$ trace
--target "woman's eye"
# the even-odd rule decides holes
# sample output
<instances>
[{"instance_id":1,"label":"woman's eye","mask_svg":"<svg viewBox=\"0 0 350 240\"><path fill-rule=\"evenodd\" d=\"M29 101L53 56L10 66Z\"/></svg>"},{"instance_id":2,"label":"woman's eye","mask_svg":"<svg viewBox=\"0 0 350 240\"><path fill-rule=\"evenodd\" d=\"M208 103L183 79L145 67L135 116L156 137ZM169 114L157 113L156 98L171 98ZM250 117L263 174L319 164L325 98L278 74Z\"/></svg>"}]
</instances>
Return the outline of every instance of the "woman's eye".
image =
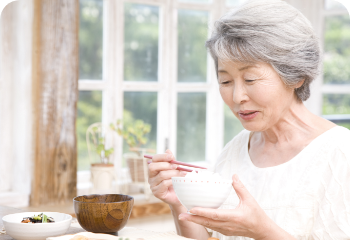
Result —
<instances>
[{"instance_id":1,"label":"woman's eye","mask_svg":"<svg viewBox=\"0 0 350 240\"><path fill-rule=\"evenodd\" d=\"M225 81L221 82L221 84L226 85L230 83L230 81Z\"/></svg>"},{"instance_id":2,"label":"woman's eye","mask_svg":"<svg viewBox=\"0 0 350 240\"><path fill-rule=\"evenodd\" d=\"M255 81L256 80L250 80L246 79L245 81L248 83L251 83Z\"/></svg>"}]
</instances>

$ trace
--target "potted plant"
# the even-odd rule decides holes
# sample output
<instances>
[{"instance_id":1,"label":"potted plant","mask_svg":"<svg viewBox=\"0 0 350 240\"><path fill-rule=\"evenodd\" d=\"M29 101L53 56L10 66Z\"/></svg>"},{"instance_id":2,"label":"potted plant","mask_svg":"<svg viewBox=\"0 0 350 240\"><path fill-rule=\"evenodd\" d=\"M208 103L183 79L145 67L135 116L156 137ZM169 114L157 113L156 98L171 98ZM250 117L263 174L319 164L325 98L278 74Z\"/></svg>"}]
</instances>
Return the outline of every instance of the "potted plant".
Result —
<instances>
[{"instance_id":1,"label":"potted plant","mask_svg":"<svg viewBox=\"0 0 350 240\"><path fill-rule=\"evenodd\" d=\"M143 156L146 152L156 152L152 149L140 148L148 142L148 139L145 135L151 131L151 125L146 123L141 120L135 120L128 116L127 121L117 120L115 124L114 123L110 124L111 129L117 132L125 140L129 147L130 153L125 153L123 156L126 161L131 176L132 182L143 182L147 181L148 175L147 166L147 162Z\"/></svg>"},{"instance_id":2,"label":"potted plant","mask_svg":"<svg viewBox=\"0 0 350 240\"><path fill-rule=\"evenodd\" d=\"M90 169L91 173L91 181L93 185L93 189L94 193L101 192L105 193L112 190L112 184L116 177L114 168L114 164L109 162L110 156L113 154L114 150L113 148L106 148L106 135L111 131L107 127L103 127L102 123L95 123L90 125L86 133L86 137L91 167Z\"/></svg>"}]
</instances>

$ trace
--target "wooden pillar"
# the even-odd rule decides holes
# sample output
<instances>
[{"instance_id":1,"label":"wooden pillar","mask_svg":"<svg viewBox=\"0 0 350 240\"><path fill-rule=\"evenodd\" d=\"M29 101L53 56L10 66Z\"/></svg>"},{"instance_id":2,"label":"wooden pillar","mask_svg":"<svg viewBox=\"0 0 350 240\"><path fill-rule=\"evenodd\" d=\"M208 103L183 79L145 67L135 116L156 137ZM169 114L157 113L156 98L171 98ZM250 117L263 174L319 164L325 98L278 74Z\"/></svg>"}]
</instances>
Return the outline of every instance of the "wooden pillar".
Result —
<instances>
[{"instance_id":1,"label":"wooden pillar","mask_svg":"<svg viewBox=\"0 0 350 240\"><path fill-rule=\"evenodd\" d=\"M69 202L76 196L77 170L77 142L75 133L76 129L75 123L78 94L78 58L79 0L34 0L33 47L33 94L34 122L34 167L32 188L30 201L31 205L49 204Z\"/></svg>"}]
</instances>

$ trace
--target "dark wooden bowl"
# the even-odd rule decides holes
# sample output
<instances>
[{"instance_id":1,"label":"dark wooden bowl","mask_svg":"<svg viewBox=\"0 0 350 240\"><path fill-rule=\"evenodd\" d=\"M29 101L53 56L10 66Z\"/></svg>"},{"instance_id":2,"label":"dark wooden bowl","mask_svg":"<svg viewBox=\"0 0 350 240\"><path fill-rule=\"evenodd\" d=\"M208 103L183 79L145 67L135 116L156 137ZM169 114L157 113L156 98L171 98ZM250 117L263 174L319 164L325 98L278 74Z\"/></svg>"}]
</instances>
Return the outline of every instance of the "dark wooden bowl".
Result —
<instances>
[{"instance_id":1,"label":"dark wooden bowl","mask_svg":"<svg viewBox=\"0 0 350 240\"><path fill-rule=\"evenodd\" d=\"M73 199L74 209L78 221L82 228L83 228L87 231L97 233L107 233L111 234L118 235L117 232L123 228L126 224L130 216L131 212L134 202L134 198L130 196L126 195L116 194L104 194L102 195L85 195L76 197Z\"/></svg>"}]
</instances>

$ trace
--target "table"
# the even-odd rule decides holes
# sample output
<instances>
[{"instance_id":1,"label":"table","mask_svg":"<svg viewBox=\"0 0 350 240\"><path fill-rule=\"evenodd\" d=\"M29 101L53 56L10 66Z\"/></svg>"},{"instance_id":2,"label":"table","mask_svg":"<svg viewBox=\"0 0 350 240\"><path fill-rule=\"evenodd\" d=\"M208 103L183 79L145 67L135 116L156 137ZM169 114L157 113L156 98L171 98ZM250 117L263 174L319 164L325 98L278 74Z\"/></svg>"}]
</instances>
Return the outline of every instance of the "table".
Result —
<instances>
[{"instance_id":1,"label":"table","mask_svg":"<svg viewBox=\"0 0 350 240\"><path fill-rule=\"evenodd\" d=\"M120 236L121 237L127 237L130 239L137 239L141 238L145 240L165 240L163 239L172 240L195 240L179 236L174 232L161 233L153 232L146 230L139 229L128 227L126 227L117 233L119 234L118 240ZM10 207L0 206L0 228L1 230L3 226L2 217L9 214L24 212L23 210ZM75 234L77 233L86 232L77 222L76 224L72 224L66 234ZM14 240L13 238L6 234L0 234L0 240Z\"/></svg>"},{"instance_id":2,"label":"table","mask_svg":"<svg viewBox=\"0 0 350 240\"><path fill-rule=\"evenodd\" d=\"M1 230L3 226L2 217L6 215L11 214L23 212L25 211L19 209L10 207L0 206L0 230ZM66 234L75 234L81 232L85 232L85 230L81 228L75 227L70 227ZM13 238L6 234L0 234L0 240L13 240Z\"/></svg>"}]
</instances>

